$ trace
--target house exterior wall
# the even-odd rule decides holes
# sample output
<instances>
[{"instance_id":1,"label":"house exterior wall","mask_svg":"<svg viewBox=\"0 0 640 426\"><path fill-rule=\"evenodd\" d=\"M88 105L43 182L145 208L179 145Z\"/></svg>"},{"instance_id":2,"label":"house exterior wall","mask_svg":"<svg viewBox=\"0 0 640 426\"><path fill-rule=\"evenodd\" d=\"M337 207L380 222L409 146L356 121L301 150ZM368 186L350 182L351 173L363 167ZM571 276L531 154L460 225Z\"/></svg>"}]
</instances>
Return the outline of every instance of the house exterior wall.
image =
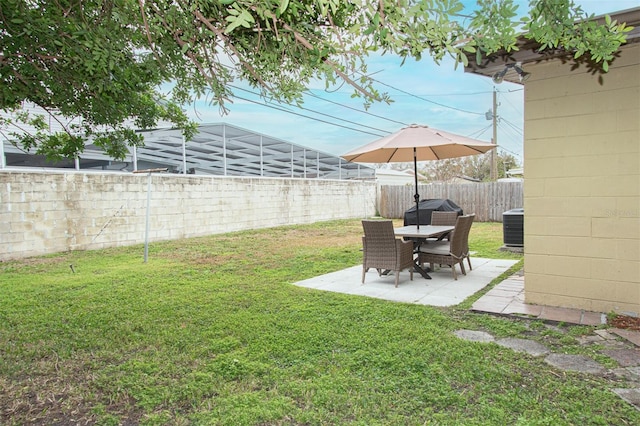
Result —
<instances>
[{"instance_id":1,"label":"house exterior wall","mask_svg":"<svg viewBox=\"0 0 640 426\"><path fill-rule=\"evenodd\" d=\"M524 150L527 173L524 185L525 230L525 297L527 303L569 307L601 312L615 312L640 316L640 43L624 46L607 74L592 73L584 64L573 70L573 63L554 60L525 66L531 77L525 85L525 135Z\"/></svg>"},{"instance_id":2,"label":"house exterior wall","mask_svg":"<svg viewBox=\"0 0 640 426\"><path fill-rule=\"evenodd\" d=\"M96 249L145 243L149 174L50 171L42 172L3 170L0 174L0 261L71 250ZM327 220L370 217L375 213L376 187L375 182L305 179L218 177L193 175L153 174L150 181L149 242L201 236L227 232L315 222Z\"/></svg>"}]
</instances>

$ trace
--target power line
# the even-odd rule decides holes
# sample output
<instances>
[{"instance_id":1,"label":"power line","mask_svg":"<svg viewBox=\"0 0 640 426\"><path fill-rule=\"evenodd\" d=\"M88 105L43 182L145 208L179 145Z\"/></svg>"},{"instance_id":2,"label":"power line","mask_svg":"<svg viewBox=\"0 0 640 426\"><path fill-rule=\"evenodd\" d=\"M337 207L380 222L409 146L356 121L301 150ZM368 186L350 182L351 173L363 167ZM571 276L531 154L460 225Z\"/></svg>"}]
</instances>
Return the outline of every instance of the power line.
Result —
<instances>
[{"instance_id":1,"label":"power line","mask_svg":"<svg viewBox=\"0 0 640 426\"><path fill-rule=\"evenodd\" d=\"M512 108L522 114L521 107L517 107L510 101L508 97L502 96L501 95L501 100L503 100L509 104ZM505 93L511 93L515 91L513 91L509 91ZM506 92L500 92L499 93L503 94ZM520 90L522 90L521 88Z\"/></svg>"},{"instance_id":2,"label":"power line","mask_svg":"<svg viewBox=\"0 0 640 426\"><path fill-rule=\"evenodd\" d=\"M353 128L324 120L291 111L281 107L264 103L234 95L233 97L241 100L253 103L258 105L263 106L294 115L313 120L334 126L343 128L354 131L363 133L368 134L379 137L386 136L378 134L359 129ZM390 132L386 132L387 134Z\"/></svg>"},{"instance_id":3,"label":"power line","mask_svg":"<svg viewBox=\"0 0 640 426\"><path fill-rule=\"evenodd\" d=\"M345 119L321 112L300 106L297 106L297 108L307 111L309 111L319 115L328 117L333 119L351 124L387 134L391 133L390 132L370 126L361 124L350 120ZM261 103L257 101L252 101L238 97L234 95L234 97L244 100L252 102L257 104L266 106L296 115L314 119L314 118L297 113L294 112L282 107L277 107L273 105L266 103ZM260 95L249 90L241 88L236 86L230 85L230 87L250 93L254 95L258 96ZM327 121L321 120L317 120L325 123L329 123ZM342 127L349 128L344 126L339 126ZM374 133L364 132L367 133L372 134Z\"/></svg>"},{"instance_id":4,"label":"power line","mask_svg":"<svg viewBox=\"0 0 640 426\"><path fill-rule=\"evenodd\" d=\"M507 139L507 143L512 142L513 144L513 140L517 139L520 137L517 135L513 136L513 131L514 130L508 127L501 126L500 128L502 131L512 135L512 137L511 137ZM500 145L500 149L501 148L508 152L521 158L521 154L518 153L506 148L504 142ZM517 144L517 148L521 148L521 144Z\"/></svg>"},{"instance_id":5,"label":"power line","mask_svg":"<svg viewBox=\"0 0 640 426\"><path fill-rule=\"evenodd\" d=\"M405 126L408 126L409 124L378 115L356 108L320 97L307 90L306 93L307 95L329 103L333 104L364 114L380 119ZM301 109L309 111L321 115L323 115L343 121L349 121L313 110L302 106L295 106ZM255 92L233 85L229 85L230 87L250 93L260 97L261 95ZM353 124L364 127L369 127L377 131L380 131L388 134L392 132L374 128L357 123L351 122ZM258 104L267 106L267 103L262 104L257 102L253 102ZM285 108L281 110L288 112ZM290 103L286 105L293 106Z\"/></svg>"},{"instance_id":6,"label":"power line","mask_svg":"<svg viewBox=\"0 0 640 426\"><path fill-rule=\"evenodd\" d=\"M295 112L284 107L278 106L265 102L261 102L233 95L235 98L297 116L334 126L366 134L377 136L382 136L392 133L388 131L348 120L312 109L296 105L295 107L307 111L336 120L373 130L375 132L381 132L382 135L377 133L348 126L342 125L315 117ZM382 120L406 126L409 124L396 120L375 114L315 95L309 91L305 91L308 96L348 109ZM462 112L477 115L485 115L485 113L479 113L445 105L405 91L376 79L371 79L382 85L417 99L437 105L446 108ZM258 93L236 86L230 84L230 87L261 97ZM457 95L474 95L487 93L489 92L476 92L468 94L454 94ZM481 129L477 132L480 137L491 125L487 128ZM285 104L289 106L294 106L290 104ZM439 95L442 96L451 96L449 95Z\"/></svg>"},{"instance_id":7,"label":"power line","mask_svg":"<svg viewBox=\"0 0 640 426\"><path fill-rule=\"evenodd\" d=\"M492 124L491 124L483 128L468 135L468 137L474 138L478 138L479 137L483 134L489 129L492 128Z\"/></svg>"},{"instance_id":8,"label":"power line","mask_svg":"<svg viewBox=\"0 0 640 426\"><path fill-rule=\"evenodd\" d=\"M306 93L310 96L321 100L327 102L349 109L377 118L381 119L406 126L410 125L409 124L382 116L375 114L356 108L333 101L326 99L316 95L315 95L310 91Z\"/></svg>"},{"instance_id":9,"label":"power line","mask_svg":"<svg viewBox=\"0 0 640 426\"><path fill-rule=\"evenodd\" d=\"M514 134L512 129L505 127L499 126L501 131L507 136L507 141L517 140L521 138L519 136ZM518 145L520 145L519 142Z\"/></svg>"},{"instance_id":10,"label":"power line","mask_svg":"<svg viewBox=\"0 0 640 426\"><path fill-rule=\"evenodd\" d=\"M421 97L390 85L382 82L376 79L371 78L372 81L375 81L382 85L415 98L427 102L446 108L466 113L470 114L479 115L484 115L484 113L480 113L461 109L459 108L453 107L440 103Z\"/></svg>"},{"instance_id":11,"label":"power line","mask_svg":"<svg viewBox=\"0 0 640 426\"><path fill-rule=\"evenodd\" d=\"M474 96L493 93L490 91L480 91L478 92L462 93L458 92L448 93L433 93L427 94L423 93L417 96L430 97L443 97L464 96Z\"/></svg>"},{"instance_id":12,"label":"power line","mask_svg":"<svg viewBox=\"0 0 640 426\"><path fill-rule=\"evenodd\" d=\"M499 148L504 151L506 151L511 154L520 158L522 158L522 156L518 153L510 150L506 148L503 147L505 146L500 146Z\"/></svg>"},{"instance_id":13,"label":"power line","mask_svg":"<svg viewBox=\"0 0 640 426\"><path fill-rule=\"evenodd\" d=\"M522 135L517 128L515 128L505 122L504 123L500 122L499 125L501 130L508 133L513 137L514 137L518 139L522 139Z\"/></svg>"},{"instance_id":14,"label":"power line","mask_svg":"<svg viewBox=\"0 0 640 426\"><path fill-rule=\"evenodd\" d=\"M509 126L515 131L522 136L523 136L523 131L517 126L507 120L503 118L501 118L501 122L502 121Z\"/></svg>"},{"instance_id":15,"label":"power line","mask_svg":"<svg viewBox=\"0 0 640 426\"><path fill-rule=\"evenodd\" d=\"M447 96L445 97L460 96L475 96L485 94L489 94L492 92L490 91L481 91L477 92L462 93L458 92L456 93L434 94L421 94L421 96L442 97Z\"/></svg>"}]
</instances>

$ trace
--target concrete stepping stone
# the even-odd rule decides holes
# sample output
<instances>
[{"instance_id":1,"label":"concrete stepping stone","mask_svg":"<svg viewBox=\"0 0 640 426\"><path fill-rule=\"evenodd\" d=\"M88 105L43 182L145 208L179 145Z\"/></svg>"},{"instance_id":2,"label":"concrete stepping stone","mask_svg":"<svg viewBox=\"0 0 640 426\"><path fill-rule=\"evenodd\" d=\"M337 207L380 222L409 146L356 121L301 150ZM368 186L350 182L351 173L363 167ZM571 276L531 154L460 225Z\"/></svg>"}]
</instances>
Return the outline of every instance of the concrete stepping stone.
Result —
<instances>
[{"instance_id":1,"label":"concrete stepping stone","mask_svg":"<svg viewBox=\"0 0 640 426\"><path fill-rule=\"evenodd\" d=\"M523 352L529 354L533 356L539 356L548 354L550 352L548 348L540 343L532 340L513 338L505 338L496 341L497 344L501 346L506 347L518 352Z\"/></svg>"},{"instance_id":2,"label":"concrete stepping stone","mask_svg":"<svg viewBox=\"0 0 640 426\"><path fill-rule=\"evenodd\" d=\"M461 329L463 330L458 330L454 332L457 337L464 340L478 342L486 342L486 343L495 341L495 337L486 332L473 330L469 330Z\"/></svg>"},{"instance_id":3,"label":"concrete stepping stone","mask_svg":"<svg viewBox=\"0 0 640 426\"><path fill-rule=\"evenodd\" d=\"M640 367L624 367L620 368L616 368L611 371L618 377L627 380L627 381L640 384Z\"/></svg>"},{"instance_id":4,"label":"concrete stepping stone","mask_svg":"<svg viewBox=\"0 0 640 426\"><path fill-rule=\"evenodd\" d=\"M603 366L590 358L582 355L572 355L552 353L545 358L545 362L559 369L566 371L572 371L592 374L601 375L607 371Z\"/></svg>"},{"instance_id":5,"label":"concrete stepping stone","mask_svg":"<svg viewBox=\"0 0 640 426\"><path fill-rule=\"evenodd\" d=\"M640 388L617 388L611 390L621 398L632 405L638 410L640 411Z\"/></svg>"},{"instance_id":6,"label":"concrete stepping stone","mask_svg":"<svg viewBox=\"0 0 640 426\"><path fill-rule=\"evenodd\" d=\"M609 350L604 350L603 353L618 362L620 366L625 367L631 367L640 366L640 349L611 349Z\"/></svg>"},{"instance_id":7,"label":"concrete stepping stone","mask_svg":"<svg viewBox=\"0 0 640 426\"><path fill-rule=\"evenodd\" d=\"M640 347L640 331L629 330L625 329L616 329L618 328L610 330L613 331L611 332L625 339L639 347Z\"/></svg>"},{"instance_id":8,"label":"concrete stepping stone","mask_svg":"<svg viewBox=\"0 0 640 426\"><path fill-rule=\"evenodd\" d=\"M579 344L584 345L599 343L600 343L606 340L602 337L598 335L590 335L586 336L579 336L576 338Z\"/></svg>"},{"instance_id":9,"label":"concrete stepping stone","mask_svg":"<svg viewBox=\"0 0 640 426\"><path fill-rule=\"evenodd\" d=\"M603 339L610 340L614 340L618 337L614 334L605 329L598 329L593 331L595 334Z\"/></svg>"}]
</instances>

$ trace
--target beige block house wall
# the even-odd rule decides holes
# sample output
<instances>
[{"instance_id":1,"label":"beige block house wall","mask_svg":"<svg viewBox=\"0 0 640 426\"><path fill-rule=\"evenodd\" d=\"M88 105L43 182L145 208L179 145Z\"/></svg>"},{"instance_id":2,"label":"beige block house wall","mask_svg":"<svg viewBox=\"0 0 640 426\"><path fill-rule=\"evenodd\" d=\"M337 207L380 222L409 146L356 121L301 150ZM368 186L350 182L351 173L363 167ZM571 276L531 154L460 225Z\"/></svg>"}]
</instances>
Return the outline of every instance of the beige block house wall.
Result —
<instances>
[{"instance_id":1,"label":"beige block house wall","mask_svg":"<svg viewBox=\"0 0 640 426\"><path fill-rule=\"evenodd\" d=\"M525 297L527 303L576 308L600 312L613 312L640 315L640 43L624 46L607 74L592 73L584 64L574 70L572 61L553 60L525 66L531 77L525 84L525 138L524 147L526 170L524 193L525 223Z\"/></svg>"}]
</instances>

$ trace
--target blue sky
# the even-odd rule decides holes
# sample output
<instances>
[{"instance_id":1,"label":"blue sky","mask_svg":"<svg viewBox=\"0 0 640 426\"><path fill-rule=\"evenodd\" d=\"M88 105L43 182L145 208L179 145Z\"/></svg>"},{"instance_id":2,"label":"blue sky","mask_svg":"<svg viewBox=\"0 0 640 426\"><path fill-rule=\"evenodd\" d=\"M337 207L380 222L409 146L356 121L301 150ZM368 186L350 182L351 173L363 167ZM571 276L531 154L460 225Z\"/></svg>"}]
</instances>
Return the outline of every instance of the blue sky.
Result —
<instances>
[{"instance_id":1,"label":"blue sky","mask_svg":"<svg viewBox=\"0 0 640 426\"><path fill-rule=\"evenodd\" d=\"M323 82L309 91L314 95L305 97L304 109L278 104L271 105L287 112L261 105L265 103L257 95L240 90L235 92L239 98L227 106L230 110L229 114L221 115L218 106L210 106L206 100L197 102L187 110L192 119L202 123L227 123L293 143L336 155L340 155L413 123L425 125L489 142L492 136L491 122L484 114L492 108L492 94L495 87L498 102L497 115L499 119L497 138L500 149L513 155L522 163L523 123L523 86L506 82L496 85L488 78L466 73L460 65L456 71L452 60L445 60L437 66L428 55L419 62L407 60L402 66L399 58L387 55L369 57L368 70L380 83L377 88L388 93L394 101L391 105L375 104L365 112L360 99L351 99L352 89L347 84L325 92ZM578 2L586 12L598 15L640 6L640 0L584 0ZM519 1L521 11L525 11L528 1ZM465 1L471 8L476 1Z\"/></svg>"}]
</instances>

